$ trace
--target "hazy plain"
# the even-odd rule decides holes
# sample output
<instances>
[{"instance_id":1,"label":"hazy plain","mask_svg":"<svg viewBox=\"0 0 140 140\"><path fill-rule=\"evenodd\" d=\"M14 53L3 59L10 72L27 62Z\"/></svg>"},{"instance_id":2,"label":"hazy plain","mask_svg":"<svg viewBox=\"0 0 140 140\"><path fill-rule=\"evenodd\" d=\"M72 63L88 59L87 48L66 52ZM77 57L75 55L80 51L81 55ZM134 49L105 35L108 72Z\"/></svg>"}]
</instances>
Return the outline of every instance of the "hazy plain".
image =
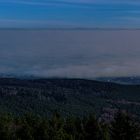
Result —
<instances>
[{"instance_id":1,"label":"hazy plain","mask_svg":"<svg viewBox=\"0 0 140 140\"><path fill-rule=\"evenodd\" d=\"M140 30L18 30L10 30L0 30L0 73L7 74L27 75L31 75L49 77L64 77L83 78L87 78L115 76L135 76L140 75Z\"/></svg>"}]
</instances>

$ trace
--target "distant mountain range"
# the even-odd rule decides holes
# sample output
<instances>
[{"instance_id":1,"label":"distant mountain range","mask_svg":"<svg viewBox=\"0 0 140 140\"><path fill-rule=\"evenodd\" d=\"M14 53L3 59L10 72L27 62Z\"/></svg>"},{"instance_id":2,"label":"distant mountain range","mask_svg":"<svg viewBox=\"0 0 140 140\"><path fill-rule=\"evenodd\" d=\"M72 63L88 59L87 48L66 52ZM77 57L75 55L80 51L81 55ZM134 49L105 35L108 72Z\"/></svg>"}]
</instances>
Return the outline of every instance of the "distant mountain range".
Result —
<instances>
[{"instance_id":1,"label":"distant mountain range","mask_svg":"<svg viewBox=\"0 0 140 140\"><path fill-rule=\"evenodd\" d=\"M97 78L96 80L100 81L111 82L123 84L136 84L134 85L139 84L140 84L140 76L133 76L131 77L112 77L108 78L110 77L105 78L101 77L103 78Z\"/></svg>"},{"instance_id":2,"label":"distant mountain range","mask_svg":"<svg viewBox=\"0 0 140 140\"><path fill-rule=\"evenodd\" d=\"M130 76L126 77L100 77L92 79L89 80L94 80L104 82L108 82L122 84L139 85L140 83L140 76ZM0 78L10 78L25 79L41 79L41 77L37 77L33 75L25 75L17 74L19 75L15 74L6 74L2 73L4 74L1 73L0 76Z\"/></svg>"}]
</instances>

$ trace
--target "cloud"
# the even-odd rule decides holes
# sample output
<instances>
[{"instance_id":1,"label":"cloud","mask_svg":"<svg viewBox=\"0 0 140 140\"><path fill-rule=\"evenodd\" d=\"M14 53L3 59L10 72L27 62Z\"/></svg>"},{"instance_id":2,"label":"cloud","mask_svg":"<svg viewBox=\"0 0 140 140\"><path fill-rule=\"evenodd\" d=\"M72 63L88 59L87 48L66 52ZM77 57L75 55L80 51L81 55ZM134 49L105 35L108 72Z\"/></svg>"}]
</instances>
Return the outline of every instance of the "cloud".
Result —
<instances>
[{"instance_id":1,"label":"cloud","mask_svg":"<svg viewBox=\"0 0 140 140\"><path fill-rule=\"evenodd\" d=\"M90 79L100 77L106 77L129 76L139 76L140 74L140 67L138 67L136 63L132 63L121 65L115 65L111 63L107 65L102 65L98 64L92 65L93 64L87 65L70 65L62 67L60 67L52 69L44 69L38 66L35 67L29 70L22 72L26 75L33 75L39 77L55 77L62 78L60 77L71 78L86 78ZM136 68L137 66L137 70Z\"/></svg>"},{"instance_id":2,"label":"cloud","mask_svg":"<svg viewBox=\"0 0 140 140\"><path fill-rule=\"evenodd\" d=\"M89 4L87 3L92 4L108 4L109 3L114 4L112 3L117 4L136 4L140 3L140 1L138 0L122 0L124 1L120 0L57 0L58 3L59 1L62 2L67 2L78 3L82 3L87 4L85 3Z\"/></svg>"},{"instance_id":3,"label":"cloud","mask_svg":"<svg viewBox=\"0 0 140 140\"><path fill-rule=\"evenodd\" d=\"M0 27L3 28L57 28L55 27L60 28L70 27L68 28L74 27L78 27L78 24L73 22L69 22L64 20L37 20L27 19L25 20L21 19L0 19Z\"/></svg>"},{"instance_id":4,"label":"cloud","mask_svg":"<svg viewBox=\"0 0 140 140\"><path fill-rule=\"evenodd\" d=\"M0 1L0 3L14 4L28 5L30 5L35 6L33 5L42 6L48 6L53 4L57 4L59 2L51 2L49 1L50 2L45 1L47 2L43 1L42 2L36 1L32 1L28 0L30 1L18 0L14 0L8 1L10 0L6 0L4 1Z\"/></svg>"},{"instance_id":5,"label":"cloud","mask_svg":"<svg viewBox=\"0 0 140 140\"><path fill-rule=\"evenodd\" d=\"M19 75L32 75L46 77L60 77L83 78L89 78L111 76L131 76L140 75L140 68L139 64L140 60L140 50L139 46L140 42L139 35L140 37L140 30L122 30L110 31L102 30L104 31L90 30L92 31L86 30L72 30L68 31L64 30L26 30L0 30L0 73L12 74Z\"/></svg>"},{"instance_id":6,"label":"cloud","mask_svg":"<svg viewBox=\"0 0 140 140\"><path fill-rule=\"evenodd\" d=\"M13 3L17 4L32 5L45 6L57 4L57 5L62 4L140 4L140 1L138 0L122 0L124 1L120 0L39 0L41 1L35 0L37 1L29 0L14 0L8 1L10 0L6 0L4 1L0 1L0 2L7 3Z\"/></svg>"},{"instance_id":7,"label":"cloud","mask_svg":"<svg viewBox=\"0 0 140 140\"><path fill-rule=\"evenodd\" d=\"M108 27L124 27L127 21L127 27L132 24L128 24L130 20L127 20L127 17L134 19L135 16L135 23L136 21L138 26L139 22L139 18L140 19L139 15L140 11L140 1L136 0L122 0L124 1L118 0L0 0L0 4L4 3L4 8L2 4L0 10L1 14L2 13L0 16L1 21L0 25L1 25L8 27L12 27L17 25L19 27L27 27L27 25L32 26L38 27L42 26L42 28L46 26L47 27L61 27L65 26L70 27L103 27L101 28ZM9 8L9 4L10 4L11 10L10 12ZM4 19L1 18L6 18L4 22ZM20 20L16 20L15 18L19 19ZM7 17L7 22L6 20ZM137 17L137 22L136 20Z\"/></svg>"}]
</instances>

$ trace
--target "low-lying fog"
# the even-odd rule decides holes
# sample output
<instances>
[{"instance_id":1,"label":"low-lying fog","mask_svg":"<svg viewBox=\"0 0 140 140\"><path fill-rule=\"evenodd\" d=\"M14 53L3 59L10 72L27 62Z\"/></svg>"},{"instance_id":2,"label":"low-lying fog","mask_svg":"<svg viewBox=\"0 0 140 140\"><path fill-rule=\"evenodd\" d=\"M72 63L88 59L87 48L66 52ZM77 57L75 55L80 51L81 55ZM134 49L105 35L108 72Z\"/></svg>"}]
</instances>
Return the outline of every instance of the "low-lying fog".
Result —
<instances>
[{"instance_id":1,"label":"low-lying fog","mask_svg":"<svg viewBox=\"0 0 140 140\"><path fill-rule=\"evenodd\" d=\"M0 30L0 73L6 74L29 75L51 77L66 77L83 78L87 78L115 76L133 76L140 75L140 30Z\"/></svg>"}]
</instances>

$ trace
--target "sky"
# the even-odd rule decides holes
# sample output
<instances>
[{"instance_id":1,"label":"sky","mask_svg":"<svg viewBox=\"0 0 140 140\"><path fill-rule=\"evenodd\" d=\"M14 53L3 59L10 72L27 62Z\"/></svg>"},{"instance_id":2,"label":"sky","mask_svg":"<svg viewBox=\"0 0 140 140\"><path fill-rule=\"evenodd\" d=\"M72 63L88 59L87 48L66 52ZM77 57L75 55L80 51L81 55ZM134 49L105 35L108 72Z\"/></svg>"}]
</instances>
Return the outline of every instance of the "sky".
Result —
<instances>
[{"instance_id":1,"label":"sky","mask_svg":"<svg viewBox=\"0 0 140 140\"><path fill-rule=\"evenodd\" d=\"M0 27L3 28L27 28L25 27L34 28L66 28L70 27L79 28L135 28L140 28L140 1L138 0L0 0Z\"/></svg>"},{"instance_id":2,"label":"sky","mask_svg":"<svg viewBox=\"0 0 140 140\"><path fill-rule=\"evenodd\" d=\"M110 76L140 76L140 68L139 64L140 60L140 30L115 30L120 28L135 29L140 29L140 0L0 0L0 67L0 74L32 75L38 76L63 77L86 78ZM36 28L73 28L76 30L33 30ZM112 30L78 30L82 28L116 28ZM23 28L19 30L11 30L11 28ZM25 28L34 28L30 30L22 30ZM4 28L9 28L6 30L1 30Z\"/></svg>"}]
</instances>

